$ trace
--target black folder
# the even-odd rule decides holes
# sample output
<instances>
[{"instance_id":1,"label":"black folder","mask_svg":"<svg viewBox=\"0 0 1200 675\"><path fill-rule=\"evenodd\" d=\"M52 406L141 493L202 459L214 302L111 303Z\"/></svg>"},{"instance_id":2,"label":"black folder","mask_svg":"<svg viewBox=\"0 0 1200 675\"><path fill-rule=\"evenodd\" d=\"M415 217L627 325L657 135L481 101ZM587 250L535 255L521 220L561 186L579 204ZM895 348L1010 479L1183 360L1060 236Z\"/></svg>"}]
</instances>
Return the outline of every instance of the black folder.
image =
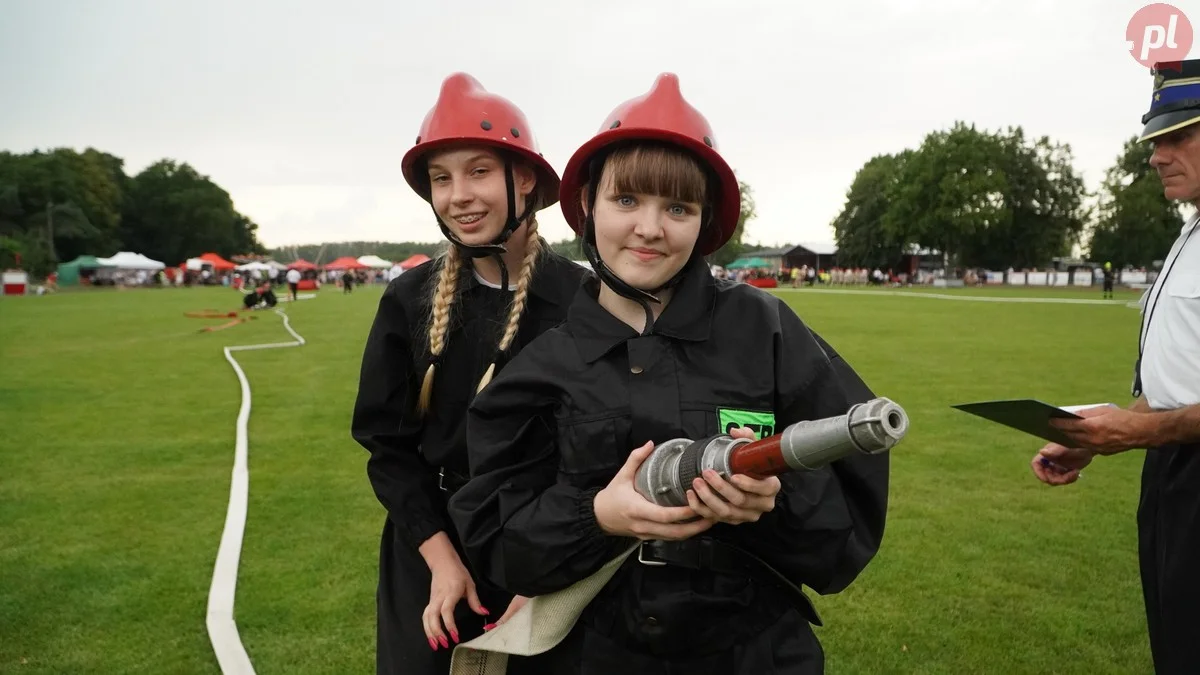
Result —
<instances>
[{"instance_id":1,"label":"black folder","mask_svg":"<svg viewBox=\"0 0 1200 675\"><path fill-rule=\"evenodd\" d=\"M959 404L951 407L1018 430L1039 438L1071 447L1075 444L1064 434L1049 423L1051 419L1073 418L1082 419L1074 411L1081 409L1113 404L1104 403L1080 406L1059 407L1034 399L1013 399Z\"/></svg>"}]
</instances>

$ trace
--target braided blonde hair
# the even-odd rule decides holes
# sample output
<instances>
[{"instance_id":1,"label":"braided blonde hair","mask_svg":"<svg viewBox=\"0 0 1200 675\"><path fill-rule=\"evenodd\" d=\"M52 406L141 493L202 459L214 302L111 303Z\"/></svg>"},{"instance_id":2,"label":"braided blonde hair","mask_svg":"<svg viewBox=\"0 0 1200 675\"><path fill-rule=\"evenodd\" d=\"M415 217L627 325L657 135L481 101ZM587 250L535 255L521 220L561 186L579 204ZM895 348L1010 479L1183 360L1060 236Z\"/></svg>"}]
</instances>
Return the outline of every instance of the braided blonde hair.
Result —
<instances>
[{"instance_id":1,"label":"braided blonde hair","mask_svg":"<svg viewBox=\"0 0 1200 675\"><path fill-rule=\"evenodd\" d=\"M498 345L497 354L507 351L511 345L518 331L520 320L524 310L537 259L542 250L542 243L537 231L538 225L535 216L531 215L527 222L526 243L526 253L523 260L504 333ZM477 388L476 393L480 392L491 380L494 374L496 364L494 359L483 376Z\"/></svg>"},{"instance_id":2,"label":"braided blonde hair","mask_svg":"<svg viewBox=\"0 0 1200 675\"><path fill-rule=\"evenodd\" d=\"M451 244L444 257L438 281L432 293L431 310L428 334L429 349L432 360L424 375L418 401L418 414L423 417L431 406L433 382L437 364L445 347L450 315L456 296L459 275L463 262L457 247ZM518 331L520 320L527 302L529 288L537 260L542 251L542 242L537 232L538 226L535 214L538 198L536 190L528 197L533 200L531 214L526 221L526 252L518 277L517 286L509 311L507 323L497 349L497 355L506 351L511 345ZM476 393L482 390L494 376L496 363L493 359L477 387Z\"/></svg>"},{"instance_id":3,"label":"braided blonde hair","mask_svg":"<svg viewBox=\"0 0 1200 675\"><path fill-rule=\"evenodd\" d=\"M426 370L420 392L418 403L418 414L423 417L428 411L431 402L433 381L437 362L444 349L446 334L448 329L451 307L456 296L457 281L462 261L456 246L450 245L444 257L438 281L432 295L431 316L428 334L429 348L433 361Z\"/></svg>"}]
</instances>

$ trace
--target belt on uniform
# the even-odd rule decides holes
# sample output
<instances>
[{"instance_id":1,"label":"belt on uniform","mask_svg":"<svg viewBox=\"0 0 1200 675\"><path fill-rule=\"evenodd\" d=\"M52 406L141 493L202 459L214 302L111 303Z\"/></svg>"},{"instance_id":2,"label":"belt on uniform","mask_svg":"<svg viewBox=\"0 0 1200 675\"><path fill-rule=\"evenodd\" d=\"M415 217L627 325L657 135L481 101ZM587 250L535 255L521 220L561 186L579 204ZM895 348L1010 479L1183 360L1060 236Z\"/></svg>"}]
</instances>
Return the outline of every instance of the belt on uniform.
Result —
<instances>
[{"instance_id":1,"label":"belt on uniform","mask_svg":"<svg viewBox=\"0 0 1200 675\"><path fill-rule=\"evenodd\" d=\"M813 625L822 626L822 622L813 605L800 587L759 557L737 546L709 537L695 537L687 540L677 541L644 540L638 548L637 561L643 565L654 566L672 565L689 569L743 575L778 586L790 595L801 614Z\"/></svg>"},{"instance_id":2,"label":"belt on uniform","mask_svg":"<svg viewBox=\"0 0 1200 675\"><path fill-rule=\"evenodd\" d=\"M452 495L464 486L469 480L469 476L464 476L449 470L445 467L439 467L438 477L438 485L439 489Z\"/></svg>"}]
</instances>

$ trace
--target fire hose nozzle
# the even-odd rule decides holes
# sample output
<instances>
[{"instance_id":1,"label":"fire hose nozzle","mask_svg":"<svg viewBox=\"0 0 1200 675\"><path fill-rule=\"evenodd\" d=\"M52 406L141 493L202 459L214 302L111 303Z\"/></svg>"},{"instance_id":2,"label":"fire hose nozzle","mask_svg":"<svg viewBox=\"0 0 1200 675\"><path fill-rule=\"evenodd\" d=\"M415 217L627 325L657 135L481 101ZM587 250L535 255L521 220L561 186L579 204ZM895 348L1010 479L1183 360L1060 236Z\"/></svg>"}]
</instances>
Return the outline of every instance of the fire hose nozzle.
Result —
<instances>
[{"instance_id":1,"label":"fire hose nozzle","mask_svg":"<svg viewBox=\"0 0 1200 675\"><path fill-rule=\"evenodd\" d=\"M855 454L873 455L889 451L905 437L909 427L909 419L903 408L889 399L881 397L854 406L844 415L794 423L776 435L755 441L734 438L725 434L699 440L675 439L659 444L639 468L635 481L637 491L655 504L666 506L687 505L686 494L694 479L710 468L725 478L740 473L760 478L795 471L817 470L833 462Z\"/></svg>"}]
</instances>

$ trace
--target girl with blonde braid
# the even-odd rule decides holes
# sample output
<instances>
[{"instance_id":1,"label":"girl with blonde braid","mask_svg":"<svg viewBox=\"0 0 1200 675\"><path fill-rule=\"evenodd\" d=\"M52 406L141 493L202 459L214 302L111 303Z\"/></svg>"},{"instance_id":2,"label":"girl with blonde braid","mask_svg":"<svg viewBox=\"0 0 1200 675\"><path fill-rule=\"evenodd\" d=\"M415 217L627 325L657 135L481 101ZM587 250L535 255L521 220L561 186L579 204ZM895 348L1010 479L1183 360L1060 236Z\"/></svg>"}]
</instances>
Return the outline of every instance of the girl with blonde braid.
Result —
<instances>
[{"instance_id":1,"label":"girl with blonde braid","mask_svg":"<svg viewBox=\"0 0 1200 675\"><path fill-rule=\"evenodd\" d=\"M445 507L451 495L466 482L469 471L465 441L466 410L473 399L513 355L540 333L561 322L586 269L553 253L537 233L536 211L557 203L559 177L537 150L534 136L522 111L505 99L488 92L471 76L460 73L448 77L401 166L407 182L432 208L449 246L445 254L394 279L385 291L365 347L351 435L370 452L366 473L387 514L381 542L377 611L377 673L431 674L448 672L453 643L469 640L512 614L525 600L483 583L471 571Z\"/></svg>"}]
</instances>

